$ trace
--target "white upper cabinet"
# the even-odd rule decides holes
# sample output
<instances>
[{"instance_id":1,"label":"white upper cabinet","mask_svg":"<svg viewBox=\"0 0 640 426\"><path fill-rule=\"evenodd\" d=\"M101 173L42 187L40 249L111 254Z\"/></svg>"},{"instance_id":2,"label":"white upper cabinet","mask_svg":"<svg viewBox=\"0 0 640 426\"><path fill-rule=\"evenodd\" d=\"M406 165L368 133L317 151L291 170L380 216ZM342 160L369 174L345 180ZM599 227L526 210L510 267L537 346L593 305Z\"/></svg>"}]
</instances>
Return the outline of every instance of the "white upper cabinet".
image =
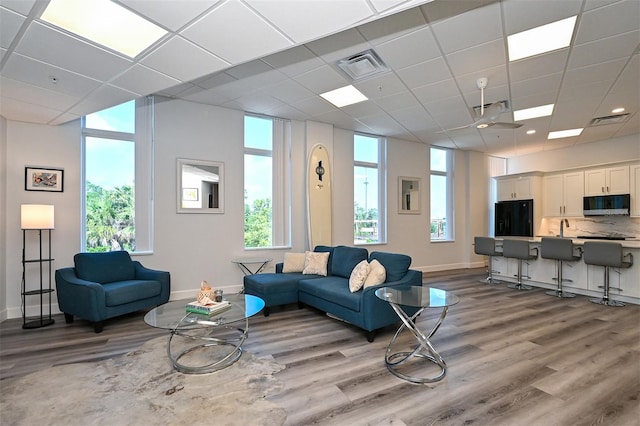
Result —
<instances>
[{"instance_id":1,"label":"white upper cabinet","mask_svg":"<svg viewBox=\"0 0 640 426\"><path fill-rule=\"evenodd\" d=\"M630 175L631 181L630 185L631 201L631 207L630 216L640 216L640 164L630 166Z\"/></svg>"},{"instance_id":2,"label":"white upper cabinet","mask_svg":"<svg viewBox=\"0 0 640 426\"><path fill-rule=\"evenodd\" d=\"M613 167L589 170L584 171L585 196L597 195L620 194L625 194L630 192L630 187L629 166L619 166Z\"/></svg>"},{"instance_id":3,"label":"white upper cabinet","mask_svg":"<svg viewBox=\"0 0 640 426\"><path fill-rule=\"evenodd\" d=\"M498 201L533 199L535 194L535 184L538 177L527 176L513 178L497 179L497 191Z\"/></svg>"},{"instance_id":4,"label":"white upper cabinet","mask_svg":"<svg viewBox=\"0 0 640 426\"><path fill-rule=\"evenodd\" d=\"M562 174L550 175L543 177L543 216L577 217L583 215L584 177L584 172L580 171Z\"/></svg>"}]
</instances>

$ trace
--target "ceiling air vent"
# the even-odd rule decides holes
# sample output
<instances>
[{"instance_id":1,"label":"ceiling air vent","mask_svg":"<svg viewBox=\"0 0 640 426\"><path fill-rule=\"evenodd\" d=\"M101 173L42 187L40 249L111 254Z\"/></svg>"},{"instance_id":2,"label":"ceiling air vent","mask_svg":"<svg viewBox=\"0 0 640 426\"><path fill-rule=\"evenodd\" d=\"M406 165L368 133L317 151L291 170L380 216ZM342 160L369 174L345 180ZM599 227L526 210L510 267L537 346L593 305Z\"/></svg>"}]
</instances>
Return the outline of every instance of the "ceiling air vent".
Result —
<instances>
[{"instance_id":1,"label":"ceiling air vent","mask_svg":"<svg viewBox=\"0 0 640 426\"><path fill-rule=\"evenodd\" d=\"M629 118L630 114L626 113L627 114L621 114L599 117L595 118L590 121L590 126L599 126L604 125L624 123Z\"/></svg>"},{"instance_id":2,"label":"ceiling air vent","mask_svg":"<svg viewBox=\"0 0 640 426\"><path fill-rule=\"evenodd\" d=\"M503 113L511 111L510 110L509 101L507 100L501 100L503 101L499 101L490 103L484 105L485 113L489 106L496 104L500 105L499 113ZM479 117L481 112L481 105L477 105L472 108L472 109L475 114L475 115Z\"/></svg>"},{"instance_id":3,"label":"ceiling air vent","mask_svg":"<svg viewBox=\"0 0 640 426\"><path fill-rule=\"evenodd\" d=\"M351 78L356 81L389 71L388 68L373 50L366 50L350 57L338 61L337 66Z\"/></svg>"}]
</instances>

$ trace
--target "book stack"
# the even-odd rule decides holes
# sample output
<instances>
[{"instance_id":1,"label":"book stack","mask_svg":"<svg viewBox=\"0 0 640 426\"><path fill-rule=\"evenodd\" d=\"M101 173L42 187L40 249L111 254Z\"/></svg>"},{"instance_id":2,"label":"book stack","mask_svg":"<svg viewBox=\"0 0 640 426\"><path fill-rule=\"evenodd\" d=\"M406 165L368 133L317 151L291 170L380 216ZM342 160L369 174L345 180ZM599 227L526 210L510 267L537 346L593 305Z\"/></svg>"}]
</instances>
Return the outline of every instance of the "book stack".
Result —
<instances>
[{"instance_id":1,"label":"book stack","mask_svg":"<svg viewBox=\"0 0 640 426\"><path fill-rule=\"evenodd\" d=\"M231 307L231 305L229 301L214 302L210 304L205 305L195 301L186 304L186 312L199 314L204 315L212 315L217 314Z\"/></svg>"}]
</instances>

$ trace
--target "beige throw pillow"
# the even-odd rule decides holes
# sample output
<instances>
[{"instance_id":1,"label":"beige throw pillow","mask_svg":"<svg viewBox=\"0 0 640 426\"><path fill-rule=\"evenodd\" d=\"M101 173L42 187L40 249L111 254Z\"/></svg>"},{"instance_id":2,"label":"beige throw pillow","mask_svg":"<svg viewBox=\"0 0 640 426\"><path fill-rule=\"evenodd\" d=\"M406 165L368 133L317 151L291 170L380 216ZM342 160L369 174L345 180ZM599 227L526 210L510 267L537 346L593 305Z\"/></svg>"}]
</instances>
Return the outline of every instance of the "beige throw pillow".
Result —
<instances>
[{"instance_id":1,"label":"beige throw pillow","mask_svg":"<svg viewBox=\"0 0 640 426\"><path fill-rule=\"evenodd\" d=\"M283 273L292 272L301 272L304 270L306 255L305 253L284 253L284 262L282 271Z\"/></svg>"},{"instance_id":2,"label":"beige throw pillow","mask_svg":"<svg viewBox=\"0 0 640 426\"><path fill-rule=\"evenodd\" d=\"M306 253L303 274L314 274L323 276L327 276L327 265L330 252L315 252L307 251Z\"/></svg>"},{"instance_id":3,"label":"beige throw pillow","mask_svg":"<svg viewBox=\"0 0 640 426\"><path fill-rule=\"evenodd\" d=\"M369 265L369 273L364 283L363 287L365 288L371 286L382 284L386 281L386 270L382 264L375 258Z\"/></svg>"},{"instance_id":4,"label":"beige throw pillow","mask_svg":"<svg viewBox=\"0 0 640 426\"><path fill-rule=\"evenodd\" d=\"M352 293L359 291L362 287L369 273L370 268L367 260L363 260L354 267L351 273L349 281L349 288Z\"/></svg>"}]
</instances>

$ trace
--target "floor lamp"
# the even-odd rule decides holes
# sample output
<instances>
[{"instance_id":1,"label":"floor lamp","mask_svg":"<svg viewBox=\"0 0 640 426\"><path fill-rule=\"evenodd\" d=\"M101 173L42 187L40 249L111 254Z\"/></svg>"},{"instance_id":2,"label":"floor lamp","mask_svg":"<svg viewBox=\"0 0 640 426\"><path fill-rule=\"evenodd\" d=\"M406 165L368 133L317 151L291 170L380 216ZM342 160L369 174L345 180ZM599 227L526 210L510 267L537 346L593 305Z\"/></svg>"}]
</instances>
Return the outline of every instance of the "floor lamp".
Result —
<instances>
[{"instance_id":1,"label":"floor lamp","mask_svg":"<svg viewBox=\"0 0 640 426\"><path fill-rule=\"evenodd\" d=\"M22 296L22 303L23 329L30 329L43 327L54 324L51 311L51 294L53 290L51 286L52 276L52 267L51 248L51 230L54 229L54 205L24 204L21 207L21 227L23 235L22 264L23 268L21 292ZM39 243L39 257L36 259L26 259L26 235L28 230L34 230L38 231ZM30 263L38 263L40 280L39 285L39 289L27 290L26 277L26 266ZM40 313L39 317L33 318L27 322L26 307L27 296L40 295ZM48 231L48 248L47 257L43 259L43 246L42 235L44 230ZM44 288L43 267L44 262L48 264L48 287ZM44 307L44 295L48 294L48 316L45 318Z\"/></svg>"}]
</instances>

